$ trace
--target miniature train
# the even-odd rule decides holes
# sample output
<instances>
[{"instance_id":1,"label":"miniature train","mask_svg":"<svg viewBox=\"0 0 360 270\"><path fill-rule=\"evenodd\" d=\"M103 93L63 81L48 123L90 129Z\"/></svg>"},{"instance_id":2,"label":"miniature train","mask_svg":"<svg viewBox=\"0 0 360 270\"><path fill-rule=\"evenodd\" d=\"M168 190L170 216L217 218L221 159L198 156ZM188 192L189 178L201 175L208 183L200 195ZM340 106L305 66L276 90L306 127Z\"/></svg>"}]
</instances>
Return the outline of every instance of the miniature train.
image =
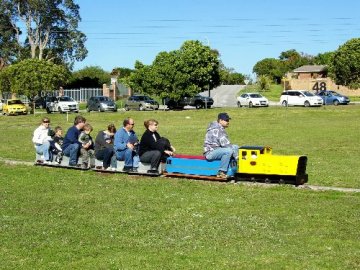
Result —
<instances>
[{"instance_id":1,"label":"miniature train","mask_svg":"<svg viewBox=\"0 0 360 270\"><path fill-rule=\"evenodd\" d=\"M306 172L307 161L307 157L302 155L300 156L272 155L272 147L254 146L243 146L239 148L239 156L238 160L231 160L228 168L226 179L220 179L216 177L221 160L209 161L202 156L188 155L177 155L169 157L165 163L161 163L159 167L158 173L147 173L150 168L150 164L145 164L140 162L137 172L125 172L131 174L155 176L178 177L207 180L226 181L232 180L239 181L258 181L268 183L284 183L296 185L302 185L308 181L308 176ZM55 163L45 164L40 161L39 155L36 155L35 165L43 165L45 166L97 171L104 172L123 173L124 161L117 161L117 166L111 170L102 170L102 161L95 159L93 164L89 164L88 168L84 169L80 167L69 167L69 158L64 156L60 164ZM79 164L81 164L81 158L79 158Z\"/></svg>"}]
</instances>

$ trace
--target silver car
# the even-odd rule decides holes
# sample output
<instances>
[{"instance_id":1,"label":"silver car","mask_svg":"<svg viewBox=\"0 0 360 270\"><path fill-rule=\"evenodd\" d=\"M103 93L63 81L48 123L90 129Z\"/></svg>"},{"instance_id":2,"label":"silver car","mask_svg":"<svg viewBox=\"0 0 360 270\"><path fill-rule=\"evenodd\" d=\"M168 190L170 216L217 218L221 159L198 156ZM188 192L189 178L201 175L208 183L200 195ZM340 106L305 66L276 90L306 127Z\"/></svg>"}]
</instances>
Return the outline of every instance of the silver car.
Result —
<instances>
[{"instance_id":1,"label":"silver car","mask_svg":"<svg viewBox=\"0 0 360 270\"><path fill-rule=\"evenodd\" d=\"M133 110L141 110L139 111L148 110L158 110L159 106L159 103L148 96L144 95L134 95L129 97L125 104L125 110L127 111L132 109Z\"/></svg>"},{"instance_id":2,"label":"silver car","mask_svg":"<svg viewBox=\"0 0 360 270\"><path fill-rule=\"evenodd\" d=\"M110 111L116 112L117 110L117 106L115 102L111 99L109 97L103 96L92 96L94 97L90 97L87 103L86 108L86 109L88 112L93 111L97 111L101 112Z\"/></svg>"}]
</instances>

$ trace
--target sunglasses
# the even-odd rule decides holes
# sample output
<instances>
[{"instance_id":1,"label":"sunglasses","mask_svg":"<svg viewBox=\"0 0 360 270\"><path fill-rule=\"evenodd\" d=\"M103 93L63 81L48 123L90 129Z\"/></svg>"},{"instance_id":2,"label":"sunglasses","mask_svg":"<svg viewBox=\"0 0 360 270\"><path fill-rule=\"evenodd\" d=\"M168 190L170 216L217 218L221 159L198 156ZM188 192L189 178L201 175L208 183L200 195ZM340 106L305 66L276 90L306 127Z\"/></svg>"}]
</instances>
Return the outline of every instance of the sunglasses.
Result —
<instances>
[{"instance_id":1,"label":"sunglasses","mask_svg":"<svg viewBox=\"0 0 360 270\"><path fill-rule=\"evenodd\" d=\"M43 123L50 123L50 121L43 121Z\"/></svg>"}]
</instances>

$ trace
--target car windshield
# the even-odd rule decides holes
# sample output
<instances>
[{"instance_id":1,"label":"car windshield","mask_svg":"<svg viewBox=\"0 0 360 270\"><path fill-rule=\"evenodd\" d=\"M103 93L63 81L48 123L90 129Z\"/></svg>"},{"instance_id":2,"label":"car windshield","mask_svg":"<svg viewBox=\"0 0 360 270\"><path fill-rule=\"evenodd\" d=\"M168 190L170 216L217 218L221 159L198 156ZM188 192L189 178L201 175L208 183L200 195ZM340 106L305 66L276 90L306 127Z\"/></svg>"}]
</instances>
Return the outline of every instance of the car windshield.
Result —
<instances>
[{"instance_id":1,"label":"car windshield","mask_svg":"<svg viewBox=\"0 0 360 270\"><path fill-rule=\"evenodd\" d=\"M306 91L301 92L306 96L315 96L313 93Z\"/></svg>"},{"instance_id":2,"label":"car windshield","mask_svg":"<svg viewBox=\"0 0 360 270\"><path fill-rule=\"evenodd\" d=\"M263 97L259 94L250 94L250 97L253 98L261 98Z\"/></svg>"},{"instance_id":3,"label":"car windshield","mask_svg":"<svg viewBox=\"0 0 360 270\"><path fill-rule=\"evenodd\" d=\"M99 101L108 101L111 100L107 97L99 97Z\"/></svg>"},{"instance_id":4,"label":"car windshield","mask_svg":"<svg viewBox=\"0 0 360 270\"><path fill-rule=\"evenodd\" d=\"M142 101L151 101L152 99L150 97L146 96L139 96L139 100Z\"/></svg>"},{"instance_id":5,"label":"car windshield","mask_svg":"<svg viewBox=\"0 0 360 270\"><path fill-rule=\"evenodd\" d=\"M337 96L342 96L342 95L334 91L329 91L332 95Z\"/></svg>"},{"instance_id":6,"label":"car windshield","mask_svg":"<svg viewBox=\"0 0 360 270\"><path fill-rule=\"evenodd\" d=\"M61 98L60 96L59 101L64 101L65 102L70 101L74 101L71 97L65 96L62 97Z\"/></svg>"},{"instance_id":7,"label":"car windshield","mask_svg":"<svg viewBox=\"0 0 360 270\"><path fill-rule=\"evenodd\" d=\"M9 100L8 103L8 105L13 105L20 104L24 104L19 100Z\"/></svg>"}]
</instances>

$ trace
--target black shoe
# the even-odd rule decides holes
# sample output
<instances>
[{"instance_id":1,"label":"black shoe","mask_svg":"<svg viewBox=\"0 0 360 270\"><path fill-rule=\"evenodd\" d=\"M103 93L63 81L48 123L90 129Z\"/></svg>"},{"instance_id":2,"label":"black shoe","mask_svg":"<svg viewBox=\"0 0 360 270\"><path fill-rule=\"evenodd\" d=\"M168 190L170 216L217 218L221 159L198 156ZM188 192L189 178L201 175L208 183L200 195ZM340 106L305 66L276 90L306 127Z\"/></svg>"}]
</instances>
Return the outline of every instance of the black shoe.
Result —
<instances>
[{"instance_id":1,"label":"black shoe","mask_svg":"<svg viewBox=\"0 0 360 270\"><path fill-rule=\"evenodd\" d=\"M147 173L150 174L159 174L158 170L152 169L150 170L148 170Z\"/></svg>"},{"instance_id":2,"label":"black shoe","mask_svg":"<svg viewBox=\"0 0 360 270\"><path fill-rule=\"evenodd\" d=\"M81 165L81 169L87 169L88 167L88 163L84 163Z\"/></svg>"},{"instance_id":3,"label":"black shoe","mask_svg":"<svg viewBox=\"0 0 360 270\"><path fill-rule=\"evenodd\" d=\"M132 171L132 167L124 166L123 170L121 171L126 172L131 172Z\"/></svg>"},{"instance_id":4,"label":"black shoe","mask_svg":"<svg viewBox=\"0 0 360 270\"><path fill-rule=\"evenodd\" d=\"M77 164L75 163L69 163L69 166L72 167L77 167Z\"/></svg>"},{"instance_id":5,"label":"black shoe","mask_svg":"<svg viewBox=\"0 0 360 270\"><path fill-rule=\"evenodd\" d=\"M133 167L131 171L132 172L137 173L138 171L139 170L135 167Z\"/></svg>"}]
</instances>

